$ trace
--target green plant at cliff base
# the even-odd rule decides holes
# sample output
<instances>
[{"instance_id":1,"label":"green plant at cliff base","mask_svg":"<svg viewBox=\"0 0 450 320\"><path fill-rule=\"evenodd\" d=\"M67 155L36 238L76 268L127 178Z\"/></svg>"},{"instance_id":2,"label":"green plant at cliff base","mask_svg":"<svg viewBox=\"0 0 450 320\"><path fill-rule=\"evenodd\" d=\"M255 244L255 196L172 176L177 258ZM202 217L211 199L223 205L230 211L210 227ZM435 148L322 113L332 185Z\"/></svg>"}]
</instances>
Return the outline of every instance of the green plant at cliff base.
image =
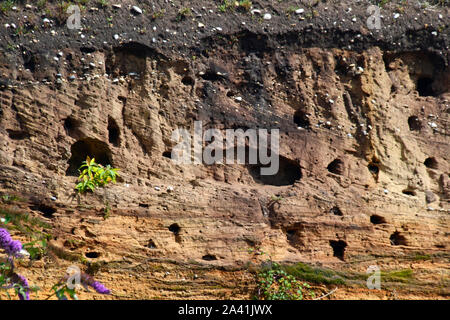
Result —
<instances>
[{"instance_id":1,"label":"green plant at cliff base","mask_svg":"<svg viewBox=\"0 0 450 320\"><path fill-rule=\"evenodd\" d=\"M309 284L300 282L293 276L288 274L282 269L280 265L275 262L269 260L270 268L263 270L257 274L257 285L256 298L263 300L302 300L306 296L313 298L315 297L315 293L311 290Z\"/></svg>"},{"instance_id":2,"label":"green plant at cliff base","mask_svg":"<svg viewBox=\"0 0 450 320\"><path fill-rule=\"evenodd\" d=\"M120 169L112 168L109 164L105 167L102 165L95 162L95 158L90 159L88 156L79 169L80 174L78 179L79 183L76 185L75 189L80 193L84 193L87 191L94 191L98 187L102 187L106 186L109 182L116 183L116 178L120 175L116 172Z\"/></svg>"}]
</instances>

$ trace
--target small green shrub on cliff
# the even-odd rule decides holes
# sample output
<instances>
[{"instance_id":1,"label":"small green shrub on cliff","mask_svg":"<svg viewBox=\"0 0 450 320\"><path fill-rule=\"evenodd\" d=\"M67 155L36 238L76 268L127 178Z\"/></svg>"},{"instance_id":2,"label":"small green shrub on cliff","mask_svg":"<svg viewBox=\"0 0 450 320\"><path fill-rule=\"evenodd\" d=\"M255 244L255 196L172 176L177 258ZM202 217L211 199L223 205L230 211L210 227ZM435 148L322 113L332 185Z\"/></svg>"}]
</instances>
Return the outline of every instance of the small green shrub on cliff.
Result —
<instances>
[{"instance_id":1,"label":"small green shrub on cliff","mask_svg":"<svg viewBox=\"0 0 450 320\"><path fill-rule=\"evenodd\" d=\"M286 273L279 264L269 261L271 267L263 270L257 274L257 285L256 298L263 300L302 300L306 297L314 298L315 296L314 292L310 290L310 286L306 283L299 282L295 277Z\"/></svg>"},{"instance_id":2,"label":"small green shrub on cliff","mask_svg":"<svg viewBox=\"0 0 450 320\"><path fill-rule=\"evenodd\" d=\"M79 169L80 173L78 180L79 182L75 188L79 193L84 193L87 191L94 191L98 187L102 187L106 186L109 182L116 183L116 178L120 175L116 172L120 169L112 168L109 164L105 167L95 162L95 158L91 159L88 156Z\"/></svg>"}]
</instances>

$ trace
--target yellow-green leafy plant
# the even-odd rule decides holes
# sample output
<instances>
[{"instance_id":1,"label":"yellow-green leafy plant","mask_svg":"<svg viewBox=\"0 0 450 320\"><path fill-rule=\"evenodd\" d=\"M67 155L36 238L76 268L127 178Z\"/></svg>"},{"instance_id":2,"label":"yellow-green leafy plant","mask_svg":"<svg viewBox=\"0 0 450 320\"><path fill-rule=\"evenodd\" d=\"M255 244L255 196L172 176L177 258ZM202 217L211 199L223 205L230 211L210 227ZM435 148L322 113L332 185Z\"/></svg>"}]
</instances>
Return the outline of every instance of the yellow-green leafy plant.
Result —
<instances>
[{"instance_id":1,"label":"yellow-green leafy plant","mask_svg":"<svg viewBox=\"0 0 450 320\"><path fill-rule=\"evenodd\" d=\"M268 261L270 266L270 267L260 271L257 275L257 288L255 298L261 300L302 300L307 297L314 299L316 294L311 290L309 284L305 282L301 282L293 276L288 274L280 265L272 261Z\"/></svg>"},{"instance_id":2,"label":"yellow-green leafy plant","mask_svg":"<svg viewBox=\"0 0 450 320\"><path fill-rule=\"evenodd\" d=\"M87 191L94 191L98 187L103 187L110 183L116 183L116 179L120 175L116 172L120 169L110 167L110 165L104 166L95 162L95 158L90 159L88 156L82 164L79 169L80 174L78 179L79 183L76 185L75 189L80 193L84 193Z\"/></svg>"}]
</instances>

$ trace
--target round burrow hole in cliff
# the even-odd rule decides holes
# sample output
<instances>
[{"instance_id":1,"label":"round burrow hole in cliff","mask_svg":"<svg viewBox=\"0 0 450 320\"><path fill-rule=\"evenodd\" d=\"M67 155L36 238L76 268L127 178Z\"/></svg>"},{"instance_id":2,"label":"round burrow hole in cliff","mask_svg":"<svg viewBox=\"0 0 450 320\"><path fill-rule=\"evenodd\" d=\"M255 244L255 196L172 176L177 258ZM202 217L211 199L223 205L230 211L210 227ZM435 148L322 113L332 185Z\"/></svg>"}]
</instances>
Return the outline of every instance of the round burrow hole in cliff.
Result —
<instances>
[{"instance_id":1,"label":"round burrow hole in cliff","mask_svg":"<svg viewBox=\"0 0 450 320\"><path fill-rule=\"evenodd\" d=\"M30 137L30 135L28 132L21 130L13 130L7 129L7 132L10 139L15 140L22 140Z\"/></svg>"},{"instance_id":2,"label":"round burrow hole in cliff","mask_svg":"<svg viewBox=\"0 0 450 320\"><path fill-rule=\"evenodd\" d=\"M422 125L418 117L416 116L411 116L408 118L408 122L409 128L411 131L420 131L422 129Z\"/></svg>"},{"instance_id":3,"label":"round burrow hole in cliff","mask_svg":"<svg viewBox=\"0 0 450 320\"><path fill-rule=\"evenodd\" d=\"M248 165L248 171L255 181L256 182L268 185L280 186L293 185L297 181L301 179L302 175L301 168L298 162L293 160L288 159L282 156L278 156L279 162L278 170L274 174L270 174L266 175L260 170L269 166L258 165ZM275 165L272 162L271 165Z\"/></svg>"},{"instance_id":4,"label":"round burrow hole in cliff","mask_svg":"<svg viewBox=\"0 0 450 320\"><path fill-rule=\"evenodd\" d=\"M347 243L345 241L339 240L330 240L330 246L332 247L333 251L333 256L334 256L344 261L345 249L347 247Z\"/></svg>"},{"instance_id":5,"label":"round burrow hole in cliff","mask_svg":"<svg viewBox=\"0 0 450 320\"><path fill-rule=\"evenodd\" d=\"M305 229L305 228L301 223L296 223L292 226L288 227L285 231L287 240L291 246L296 247L302 246L304 245L303 240L303 233Z\"/></svg>"},{"instance_id":6,"label":"round burrow hole in cliff","mask_svg":"<svg viewBox=\"0 0 450 320\"><path fill-rule=\"evenodd\" d=\"M111 151L106 143L96 139L90 138L85 138L74 143L71 147L71 156L68 162L69 166L66 171L66 175L78 176L78 169L86 159L86 157L95 158L96 162L105 166L111 164L109 165L113 165Z\"/></svg>"},{"instance_id":7,"label":"round burrow hole in cliff","mask_svg":"<svg viewBox=\"0 0 450 320\"><path fill-rule=\"evenodd\" d=\"M386 223L386 221L384 217L374 214L370 216L370 222L373 224L382 224Z\"/></svg>"},{"instance_id":8,"label":"round burrow hole in cliff","mask_svg":"<svg viewBox=\"0 0 450 320\"><path fill-rule=\"evenodd\" d=\"M171 153L173 152L169 151L164 151L166 152L163 152L162 156L166 158L171 159Z\"/></svg>"},{"instance_id":9,"label":"round burrow hole in cliff","mask_svg":"<svg viewBox=\"0 0 450 320\"><path fill-rule=\"evenodd\" d=\"M90 252L86 252L85 255L88 258L96 258L100 257L101 254L99 252L91 251Z\"/></svg>"},{"instance_id":10,"label":"round burrow hole in cliff","mask_svg":"<svg viewBox=\"0 0 450 320\"><path fill-rule=\"evenodd\" d=\"M77 131L81 124L81 122L80 121L75 119L72 117L66 117L68 118L64 119L64 123L63 125L66 132L69 136L71 136L75 135Z\"/></svg>"},{"instance_id":11,"label":"round burrow hole in cliff","mask_svg":"<svg viewBox=\"0 0 450 320\"><path fill-rule=\"evenodd\" d=\"M431 157L427 158L424 162L424 165L428 168L434 169L438 169L438 164L437 160L433 157Z\"/></svg>"},{"instance_id":12,"label":"round burrow hole in cliff","mask_svg":"<svg viewBox=\"0 0 450 320\"><path fill-rule=\"evenodd\" d=\"M52 218L55 212L56 214L57 210L57 209L51 206L42 203L40 204L34 205L30 207L31 210L38 211L44 214L42 215L47 218Z\"/></svg>"},{"instance_id":13,"label":"round burrow hole in cliff","mask_svg":"<svg viewBox=\"0 0 450 320\"><path fill-rule=\"evenodd\" d=\"M401 192L404 194L410 196L416 196L416 192L413 190L409 189L405 189Z\"/></svg>"},{"instance_id":14,"label":"round burrow hole in cliff","mask_svg":"<svg viewBox=\"0 0 450 320\"><path fill-rule=\"evenodd\" d=\"M305 128L309 128L310 126L310 121L306 113L300 110L297 110L294 114L293 119L294 123L299 127Z\"/></svg>"},{"instance_id":15,"label":"round burrow hole in cliff","mask_svg":"<svg viewBox=\"0 0 450 320\"><path fill-rule=\"evenodd\" d=\"M181 228L178 224L174 223L175 224L171 224L168 229L174 234L175 238L175 242L180 243L181 243L181 238L180 234Z\"/></svg>"},{"instance_id":16,"label":"round burrow hole in cliff","mask_svg":"<svg viewBox=\"0 0 450 320\"><path fill-rule=\"evenodd\" d=\"M36 66L39 65L40 60L33 52L29 51L25 52L24 50L25 53L23 58L24 62L24 68L29 70L34 73L36 70Z\"/></svg>"},{"instance_id":17,"label":"round burrow hole in cliff","mask_svg":"<svg viewBox=\"0 0 450 320\"><path fill-rule=\"evenodd\" d=\"M96 50L96 48L95 47L91 47L83 46L84 47L80 47L80 51L85 54L90 54L95 52Z\"/></svg>"},{"instance_id":18,"label":"round burrow hole in cliff","mask_svg":"<svg viewBox=\"0 0 450 320\"><path fill-rule=\"evenodd\" d=\"M201 73L201 78L208 81L217 81L221 79L221 76L215 72L211 70L209 70L202 74Z\"/></svg>"},{"instance_id":19,"label":"round burrow hole in cliff","mask_svg":"<svg viewBox=\"0 0 450 320\"><path fill-rule=\"evenodd\" d=\"M187 75L183 77L181 81L184 85L189 86L194 86L195 82L193 78L190 76Z\"/></svg>"},{"instance_id":20,"label":"round burrow hole in cliff","mask_svg":"<svg viewBox=\"0 0 450 320\"><path fill-rule=\"evenodd\" d=\"M112 117L108 117L108 128L107 126L108 134L108 138L110 143L117 147L120 145L120 129L117 123Z\"/></svg>"},{"instance_id":21,"label":"round burrow hole in cliff","mask_svg":"<svg viewBox=\"0 0 450 320\"><path fill-rule=\"evenodd\" d=\"M297 229L290 229L286 230L286 235L288 240L291 240L295 237L297 233Z\"/></svg>"},{"instance_id":22,"label":"round burrow hole in cliff","mask_svg":"<svg viewBox=\"0 0 450 320\"><path fill-rule=\"evenodd\" d=\"M420 77L417 81L417 90L419 94L419 96L436 96L436 94L434 90L433 89L433 79L428 77Z\"/></svg>"},{"instance_id":23,"label":"round burrow hole in cliff","mask_svg":"<svg viewBox=\"0 0 450 320\"><path fill-rule=\"evenodd\" d=\"M334 174L341 175L344 173L344 163L343 161L339 159L335 159L327 166L327 170L332 173Z\"/></svg>"},{"instance_id":24,"label":"round burrow hole in cliff","mask_svg":"<svg viewBox=\"0 0 450 320\"><path fill-rule=\"evenodd\" d=\"M179 233L181 229L181 228L178 224L174 223L175 224L171 224L168 229L175 235L179 235Z\"/></svg>"},{"instance_id":25,"label":"round burrow hole in cliff","mask_svg":"<svg viewBox=\"0 0 450 320\"><path fill-rule=\"evenodd\" d=\"M369 163L368 168L371 173L375 175L378 175L379 171L379 167L378 165L373 163Z\"/></svg>"},{"instance_id":26,"label":"round burrow hole in cliff","mask_svg":"<svg viewBox=\"0 0 450 320\"><path fill-rule=\"evenodd\" d=\"M333 214L339 216L343 216L343 213L338 206L335 206L331 208L330 211Z\"/></svg>"},{"instance_id":27,"label":"round burrow hole in cliff","mask_svg":"<svg viewBox=\"0 0 450 320\"><path fill-rule=\"evenodd\" d=\"M217 260L217 257L215 255L207 254L203 256L202 259L206 261L212 261Z\"/></svg>"},{"instance_id":28,"label":"round burrow hole in cliff","mask_svg":"<svg viewBox=\"0 0 450 320\"><path fill-rule=\"evenodd\" d=\"M156 249L157 247L155 243L152 239L150 239L147 244L146 247L152 249Z\"/></svg>"},{"instance_id":29,"label":"round burrow hole in cliff","mask_svg":"<svg viewBox=\"0 0 450 320\"><path fill-rule=\"evenodd\" d=\"M397 231L395 231L390 237L390 241L392 245L407 245L407 243L406 238Z\"/></svg>"}]
</instances>

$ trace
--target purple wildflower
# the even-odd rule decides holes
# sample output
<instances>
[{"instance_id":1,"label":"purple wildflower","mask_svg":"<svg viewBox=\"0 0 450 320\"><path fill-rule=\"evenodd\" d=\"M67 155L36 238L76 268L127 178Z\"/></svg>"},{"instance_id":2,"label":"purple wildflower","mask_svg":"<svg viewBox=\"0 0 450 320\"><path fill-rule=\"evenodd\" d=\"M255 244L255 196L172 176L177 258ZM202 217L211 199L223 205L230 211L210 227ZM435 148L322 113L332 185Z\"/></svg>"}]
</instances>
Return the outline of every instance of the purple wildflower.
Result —
<instances>
[{"instance_id":1,"label":"purple wildflower","mask_svg":"<svg viewBox=\"0 0 450 320\"><path fill-rule=\"evenodd\" d=\"M6 229L0 228L0 248L4 249L8 255L12 255L17 257L21 256L20 252L22 249L22 245L20 241L16 240L12 240L12 239L9 233Z\"/></svg>"},{"instance_id":2,"label":"purple wildflower","mask_svg":"<svg viewBox=\"0 0 450 320\"><path fill-rule=\"evenodd\" d=\"M12 241L12 239L9 233L6 229L0 228L0 247L2 248L6 248L8 244Z\"/></svg>"},{"instance_id":3,"label":"purple wildflower","mask_svg":"<svg viewBox=\"0 0 450 320\"><path fill-rule=\"evenodd\" d=\"M91 285L93 289L94 288L95 291L101 294L110 294L110 290L105 287L104 285L97 281L96 281Z\"/></svg>"},{"instance_id":4,"label":"purple wildflower","mask_svg":"<svg viewBox=\"0 0 450 320\"><path fill-rule=\"evenodd\" d=\"M81 273L81 279L84 284L88 286L90 286L97 292L101 294L109 294L111 293L109 289L106 288L103 284L99 282L94 280L91 276L85 273Z\"/></svg>"},{"instance_id":5,"label":"purple wildflower","mask_svg":"<svg viewBox=\"0 0 450 320\"><path fill-rule=\"evenodd\" d=\"M29 285L27 279L23 276L15 273L12 277L13 282L22 286L25 292L26 293L23 293L19 291L18 294L20 300L30 300L29 293Z\"/></svg>"},{"instance_id":6,"label":"purple wildflower","mask_svg":"<svg viewBox=\"0 0 450 320\"><path fill-rule=\"evenodd\" d=\"M21 242L17 240L12 240L5 249L8 253L8 254L16 256L19 255L21 250L22 250L22 246Z\"/></svg>"}]
</instances>

